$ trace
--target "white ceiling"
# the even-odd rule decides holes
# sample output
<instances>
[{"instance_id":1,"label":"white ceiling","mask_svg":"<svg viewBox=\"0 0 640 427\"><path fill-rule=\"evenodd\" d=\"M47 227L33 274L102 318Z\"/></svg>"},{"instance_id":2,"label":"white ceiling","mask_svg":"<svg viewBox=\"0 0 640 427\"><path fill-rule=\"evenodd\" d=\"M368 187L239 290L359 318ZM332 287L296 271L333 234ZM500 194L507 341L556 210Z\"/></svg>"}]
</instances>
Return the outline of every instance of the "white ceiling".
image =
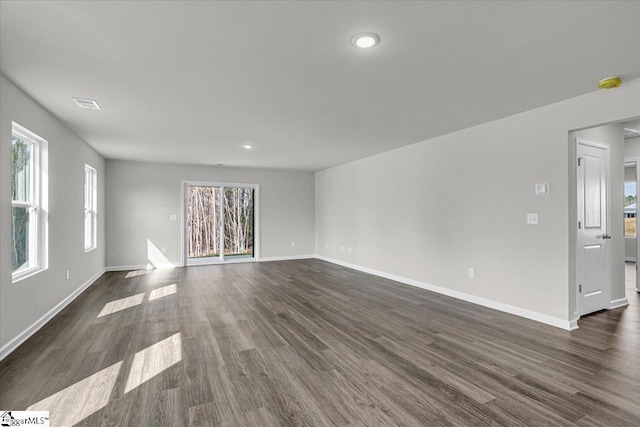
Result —
<instances>
[{"instance_id":1,"label":"white ceiling","mask_svg":"<svg viewBox=\"0 0 640 427\"><path fill-rule=\"evenodd\" d=\"M339 2L198 2L2 1L0 5L0 71L54 114L107 158L198 164L318 170L593 91L599 79L615 74L627 79L639 77L640 2ZM349 43L354 33L373 31L382 37L379 47L360 51ZM81 110L71 101L73 96L98 100L103 111ZM246 142L256 146L251 152L241 148Z\"/></svg>"}]
</instances>

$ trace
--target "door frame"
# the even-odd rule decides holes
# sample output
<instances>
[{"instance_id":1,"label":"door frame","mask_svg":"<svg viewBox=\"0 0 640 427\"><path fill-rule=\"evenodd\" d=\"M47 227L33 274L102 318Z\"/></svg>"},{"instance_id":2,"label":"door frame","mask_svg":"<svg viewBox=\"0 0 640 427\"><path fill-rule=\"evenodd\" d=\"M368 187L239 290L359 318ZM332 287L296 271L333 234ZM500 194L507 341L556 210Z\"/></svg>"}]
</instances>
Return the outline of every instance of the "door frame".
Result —
<instances>
[{"instance_id":1,"label":"door frame","mask_svg":"<svg viewBox=\"0 0 640 427\"><path fill-rule=\"evenodd\" d=\"M223 264L251 262L256 262L260 261L260 184L238 183L215 181L204 181L182 180L181 183L181 266ZM187 205L186 198L187 192L186 190L188 186L200 186L240 188L254 188L254 252L252 257L224 259L224 255L219 259L203 261L188 265L187 246L186 242L187 236Z\"/></svg>"},{"instance_id":2,"label":"door frame","mask_svg":"<svg viewBox=\"0 0 640 427\"><path fill-rule=\"evenodd\" d=\"M640 263L640 235L638 234L640 222L639 217L639 213L637 209L636 216L636 281L636 291L640 292L640 274L638 267ZM624 159L625 168L627 164L635 163L636 175L636 191L637 205L638 203L638 197L640 189L640 157L630 157Z\"/></svg>"},{"instance_id":3,"label":"door frame","mask_svg":"<svg viewBox=\"0 0 640 427\"><path fill-rule=\"evenodd\" d=\"M580 314L581 310L580 294L579 290L581 274L584 272L583 263L583 258L578 255L582 251L581 247L582 243L582 234L577 227L580 216L581 205L580 200L580 178L578 175L579 170L577 166L578 152L579 145L584 145L599 149L603 149L606 153L605 173L607 177L606 192L606 210L607 214L606 223L606 229L609 234L611 230L611 157L610 155L611 149L608 145L594 142L579 137L575 137L574 149L575 154L574 159L575 163L576 207L576 229L575 264L576 268L575 273L574 293L575 295L575 311L578 319L585 314ZM606 268L608 280L604 289L606 304L602 309L606 309L610 308L611 296L611 276L612 254L610 243L607 241L608 249L608 255L606 261Z\"/></svg>"}]
</instances>

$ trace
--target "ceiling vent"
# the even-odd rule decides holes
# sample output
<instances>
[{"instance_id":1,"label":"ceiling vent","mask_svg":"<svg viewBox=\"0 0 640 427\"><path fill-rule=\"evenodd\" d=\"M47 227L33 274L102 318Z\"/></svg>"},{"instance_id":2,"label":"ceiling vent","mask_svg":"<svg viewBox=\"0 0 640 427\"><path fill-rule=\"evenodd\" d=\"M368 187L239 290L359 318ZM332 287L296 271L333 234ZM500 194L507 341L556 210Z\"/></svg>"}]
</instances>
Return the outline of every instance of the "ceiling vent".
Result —
<instances>
[{"instance_id":1,"label":"ceiling vent","mask_svg":"<svg viewBox=\"0 0 640 427\"><path fill-rule=\"evenodd\" d=\"M77 98L72 98L79 107L84 109L101 110L101 108L98 103L94 100Z\"/></svg>"}]
</instances>

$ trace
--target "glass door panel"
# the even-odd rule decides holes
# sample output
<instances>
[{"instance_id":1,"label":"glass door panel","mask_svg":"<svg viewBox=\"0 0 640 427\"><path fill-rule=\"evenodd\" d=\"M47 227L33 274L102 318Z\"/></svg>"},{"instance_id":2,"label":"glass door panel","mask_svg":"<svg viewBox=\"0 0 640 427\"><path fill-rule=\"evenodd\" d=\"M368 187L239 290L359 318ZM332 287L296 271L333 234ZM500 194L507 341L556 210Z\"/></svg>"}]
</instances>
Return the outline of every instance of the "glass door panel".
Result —
<instances>
[{"instance_id":1,"label":"glass door panel","mask_svg":"<svg viewBox=\"0 0 640 427\"><path fill-rule=\"evenodd\" d=\"M223 220L224 238L224 258L250 257L254 257L254 189L246 187L224 187L224 216Z\"/></svg>"},{"instance_id":2,"label":"glass door panel","mask_svg":"<svg viewBox=\"0 0 640 427\"><path fill-rule=\"evenodd\" d=\"M187 255L189 259L205 259L220 258L222 245L221 238L221 226L220 197L222 189L220 187L204 186L187 186L187 206L186 210L187 218Z\"/></svg>"}]
</instances>

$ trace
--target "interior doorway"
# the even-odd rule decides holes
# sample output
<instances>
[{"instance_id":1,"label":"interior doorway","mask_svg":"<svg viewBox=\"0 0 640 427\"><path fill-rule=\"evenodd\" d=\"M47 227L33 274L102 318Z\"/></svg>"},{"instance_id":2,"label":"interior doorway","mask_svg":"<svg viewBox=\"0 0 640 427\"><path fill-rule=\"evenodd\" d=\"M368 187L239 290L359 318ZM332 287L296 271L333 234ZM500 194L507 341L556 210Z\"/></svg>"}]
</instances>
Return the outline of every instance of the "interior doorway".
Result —
<instances>
[{"instance_id":1,"label":"interior doorway","mask_svg":"<svg viewBox=\"0 0 640 427\"><path fill-rule=\"evenodd\" d=\"M640 275L638 275L638 263L640 260L640 239L638 235L638 221L637 196L640 191L640 119L635 119L622 123L624 134L624 150L625 158L624 181L624 189L625 253L625 286L627 295L634 290L640 293Z\"/></svg>"},{"instance_id":2,"label":"interior doorway","mask_svg":"<svg viewBox=\"0 0 640 427\"><path fill-rule=\"evenodd\" d=\"M624 173L624 202L623 206L625 251L625 288L628 292L630 287L637 288L637 276L636 272L638 259L638 238L637 234L638 224L637 206L638 180L638 161L635 159L626 159Z\"/></svg>"},{"instance_id":3,"label":"interior doorway","mask_svg":"<svg viewBox=\"0 0 640 427\"><path fill-rule=\"evenodd\" d=\"M611 237L610 178L610 149L607 145L576 138L577 166L577 202L578 222L576 262L577 270L577 312L580 316L604 309L609 307L611 290L611 248L610 241Z\"/></svg>"},{"instance_id":4,"label":"interior doorway","mask_svg":"<svg viewBox=\"0 0 640 427\"><path fill-rule=\"evenodd\" d=\"M239 184L229 183L184 181L183 186L183 253L184 265L194 265L252 261L259 258L259 186L255 184Z\"/></svg>"}]
</instances>

